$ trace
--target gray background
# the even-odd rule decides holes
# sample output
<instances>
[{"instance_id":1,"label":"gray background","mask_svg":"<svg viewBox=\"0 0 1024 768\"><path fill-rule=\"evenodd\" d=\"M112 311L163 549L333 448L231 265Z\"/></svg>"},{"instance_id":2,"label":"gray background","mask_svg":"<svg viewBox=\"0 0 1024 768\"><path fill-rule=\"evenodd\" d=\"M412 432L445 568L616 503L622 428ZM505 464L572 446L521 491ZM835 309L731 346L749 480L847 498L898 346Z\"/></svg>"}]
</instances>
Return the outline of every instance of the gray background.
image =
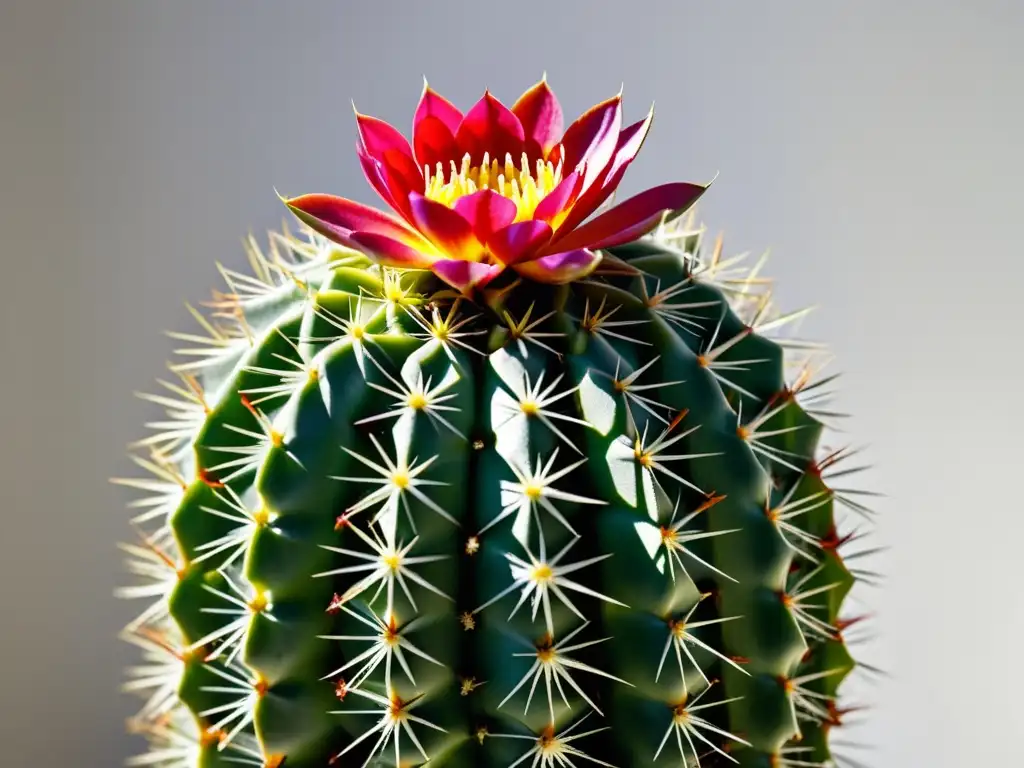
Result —
<instances>
[{"instance_id":1,"label":"gray background","mask_svg":"<svg viewBox=\"0 0 1024 768\"><path fill-rule=\"evenodd\" d=\"M4 766L113 766L137 746L120 733L132 702L118 695L119 668L135 657L114 636L129 613L109 595L123 579L114 542L127 534L122 495L105 480L128 469L122 452L147 410L130 396L160 373L171 345L161 330L188 327L182 301L203 299L214 278L213 259L241 265L240 236L277 225L284 216L273 192L331 191L372 201L356 165L351 101L407 130L423 74L458 104L469 105L487 86L511 101L545 70L571 116L626 84L627 111L635 120L657 99L655 129L626 183L629 192L664 180L720 178L700 210L712 229L725 228L734 249L772 247L783 302L823 306L805 330L833 342L845 375L844 404L853 412L852 439L871 444L872 483L888 492L880 533L895 549L883 562L891 581L874 599L881 639L869 650L896 678L866 694L877 705L856 737L874 746L870 764L889 768L1019 764L1024 674L1018 661L1024 612L1017 585L1022 535L1019 471L1021 346L1018 340L1023 117L1024 5L1018 2L560 2L464 3L188 2L4 0L0 14L0 307L3 313L0 388L0 738Z\"/></svg>"}]
</instances>

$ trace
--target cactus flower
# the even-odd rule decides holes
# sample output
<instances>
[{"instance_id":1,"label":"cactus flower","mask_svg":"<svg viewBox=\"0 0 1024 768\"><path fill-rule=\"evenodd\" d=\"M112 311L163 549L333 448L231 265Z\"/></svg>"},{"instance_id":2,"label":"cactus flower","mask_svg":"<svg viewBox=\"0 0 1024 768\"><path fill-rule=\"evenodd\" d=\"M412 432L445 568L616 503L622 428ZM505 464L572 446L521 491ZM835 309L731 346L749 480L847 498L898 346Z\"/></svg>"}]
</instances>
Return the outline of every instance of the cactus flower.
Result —
<instances>
[{"instance_id":1,"label":"cactus flower","mask_svg":"<svg viewBox=\"0 0 1024 768\"><path fill-rule=\"evenodd\" d=\"M601 262L601 250L634 240L652 230L667 215L682 213L704 192L705 185L677 182L651 188L589 219L615 191L641 147L651 125L653 110L642 120L623 127L621 93L592 107L563 131L563 110L544 78L529 89L509 108L488 92L465 114L426 84L414 116L411 143L396 129L378 118L356 113L359 138L356 151L367 180L395 213L390 214L341 197L311 193L284 201L299 218L328 238L362 252L385 265L429 270L464 293L485 285L506 269L542 283L568 283L590 274Z\"/></svg>"}]
</instances>

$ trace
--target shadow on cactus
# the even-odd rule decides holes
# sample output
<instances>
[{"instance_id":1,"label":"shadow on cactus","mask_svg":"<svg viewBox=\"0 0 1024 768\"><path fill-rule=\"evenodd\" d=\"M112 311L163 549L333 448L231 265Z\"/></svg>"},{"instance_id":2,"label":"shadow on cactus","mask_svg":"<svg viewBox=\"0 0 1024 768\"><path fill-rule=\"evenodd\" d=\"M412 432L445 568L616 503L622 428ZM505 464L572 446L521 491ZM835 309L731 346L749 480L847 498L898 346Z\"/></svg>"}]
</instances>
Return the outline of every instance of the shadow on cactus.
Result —
<instances>
[{"instance_id":1,"label":"shadow on cactus","mask_svg":"<svg viewBox=\"0 0 1024 768\"><path fill-rule=\"evenodd\" d=\"M623 127L620 96L598 104L564 130L558 101L543 80L508 108L488 93L466 114L426 87L416 113L411 144L387 123L358 114L358 153L367 177L393 214L323 194L284 200L308 229L303 235L272 234L268 253L250 241L251 275L221 269L228 288L217 293L172 368L177 378L147 398L168 411L133 454L146 477L119 481L143 493L134 503L139 540L125 547L140 583L123 594L149 603L124 634L146 654L127 686L146 700L131 726L151 741L151 751L133 762L159 768L377 766L755 766L770 768L857 765L832 755L829 734L845 722L837 688L857 665L848 651L843 603L859 574L847 564L856 535L844 521L871 515L865 492L831 484L851 472L850 453L820 447L832 413L820 346L777 334L804 313L777 314L759 266L723 257L722 241L708 244L689 210L706 186L667 183L612 207L607 204L642 143L652 117Z\"/></svg>"}]
</instances>

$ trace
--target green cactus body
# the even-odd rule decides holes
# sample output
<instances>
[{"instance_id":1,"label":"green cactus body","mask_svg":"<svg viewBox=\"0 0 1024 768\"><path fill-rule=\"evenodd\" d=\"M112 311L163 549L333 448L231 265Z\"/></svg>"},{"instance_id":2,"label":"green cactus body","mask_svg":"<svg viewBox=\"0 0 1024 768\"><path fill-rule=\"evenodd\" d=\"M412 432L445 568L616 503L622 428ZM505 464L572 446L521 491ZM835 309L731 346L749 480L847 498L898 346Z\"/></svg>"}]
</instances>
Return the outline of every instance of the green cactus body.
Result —
<instances>
[{"instance_id":1,"label":"green cactus body","mask_svg":"<svg viewBox=\"0 0 1024 768\"><path fill-rule=\"evenodd\" d=\"M153 741L153 752L138 763L166 768L358 765L502 767L512 765L716 766L737 763L758 768L832 765L827 732L841 722L836 689L855 665L844 644L840 608L855 578L840 556L835 514L840 504L865 513L855 497L829 488L828 471L844 454L822 455L818 389L801 346L768 337L790 318L774 315L760 282L703 245L692 218L605 253L604 271L566 286L502 280L476 302L458 299L429 273L385 268L322 239L276 235L270 256L251 248L254 276L225 272L230 292L217 295L213 314L175 368L182 380L154 399L171 414L141 446L138 462L153 477L125 482L147 492L139 501L142 541L127 548L144 583L127 594L156 600L125 633L147 656L129 684L148 698L134 725Z\"/></svg>"}]
</instances>

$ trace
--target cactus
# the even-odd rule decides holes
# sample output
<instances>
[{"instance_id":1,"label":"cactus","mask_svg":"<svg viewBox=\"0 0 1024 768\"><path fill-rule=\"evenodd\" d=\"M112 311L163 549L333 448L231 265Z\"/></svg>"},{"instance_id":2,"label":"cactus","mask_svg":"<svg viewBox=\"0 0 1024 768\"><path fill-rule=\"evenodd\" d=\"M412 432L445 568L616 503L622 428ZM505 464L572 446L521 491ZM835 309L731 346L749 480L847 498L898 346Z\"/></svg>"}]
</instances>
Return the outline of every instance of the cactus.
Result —
<instances>
[{"instance_id":1,"label":"cactus","mask_svg":"<svg viewBox=\"0 0 1024 768\"><path fill-rule=\"evenodd\" d=\"M375 766L741 765L774 768L838 765L827 737L844 719L837 688L856 665L844 639L843 602L859 573L843 561L853 535L837 532L842 510L870 516L861 491L831 486L853 452L823 450L829 377L816 377L822 350L775 333L804 313L776 314L768 283L705 239L692 214L662 214L642 232L592 250L600 263L560 281L508 268L466 282L431 266L398 267L349 233L337 238L302 202L288 202L312 230L272 235L269 254L250 241L251 275L221 269L228 290L215 293L200 333L178 335L185 343L162 394L145 396L168 410L133 456L149 477L119 481L140 490L137 542L125 546L140 583L124 593L151 602L124 633L146 656L127 684L146 699L131 725L153 745L135 764L161 768Z\"/></svg>"}]
</instances>

